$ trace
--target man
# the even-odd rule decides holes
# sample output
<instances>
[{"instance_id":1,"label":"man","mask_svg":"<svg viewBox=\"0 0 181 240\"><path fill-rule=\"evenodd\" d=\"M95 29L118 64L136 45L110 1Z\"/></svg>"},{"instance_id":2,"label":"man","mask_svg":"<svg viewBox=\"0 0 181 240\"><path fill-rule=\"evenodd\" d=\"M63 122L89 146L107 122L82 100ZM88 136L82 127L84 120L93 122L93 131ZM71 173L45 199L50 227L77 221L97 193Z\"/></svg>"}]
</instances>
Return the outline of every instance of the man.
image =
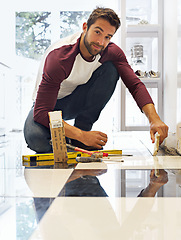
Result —
<instances>
[{"instance_id":1,"label":"man","mask_svg":"<svg viewBox=\"0 0 181 240\"><path fill-rule=\"evenodd\" d=\"M43 65L44 65L42 77L38 77L37 83L38 89L35 104L29 114L25 123L24 130L25 139L29 147L36 152L51 152L52 148L49 142L51 137L50 136L48 112L55 110L61 110L63 115L63 120L75 119L74 127L64 121L65 133L66 137L71 140L71 144L77 146L88 149L100 149L107 143L107 135L99 131L91 131L92 126L99 117L101 111L112 96L118 80L120 76L124 83L128 88L141 110L145 113L149 120L150 124L150 131L152 142L154 142L154 136L157 131L161 135L160 144L167 136L168 128L160 119L155 110L153 102L143 83L137 77L129 65L123 52L118 46L111 42L112 37L120 26L120 20L117 15L113 10L106 8L97 8L91 14L87 22L83 24L83 31L81 35L74 35L62 40L50 47Z\"/></svg>"}]
</instances>

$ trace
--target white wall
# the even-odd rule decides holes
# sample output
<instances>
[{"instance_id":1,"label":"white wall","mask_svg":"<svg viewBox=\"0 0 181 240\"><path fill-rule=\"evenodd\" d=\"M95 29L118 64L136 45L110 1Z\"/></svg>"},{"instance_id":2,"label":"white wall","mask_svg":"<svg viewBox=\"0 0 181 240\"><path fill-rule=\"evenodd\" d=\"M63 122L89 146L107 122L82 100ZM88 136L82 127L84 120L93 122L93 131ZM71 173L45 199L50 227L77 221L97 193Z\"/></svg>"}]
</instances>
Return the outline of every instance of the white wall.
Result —
<instances>
[{"instance_id":1,"label":"white wall","mask_svg":"<svg viewBox=\"0 0 181 240\"><path fill-rule=\"evenodd\" d=\"M1 32L0 47L0 61L3 62L9 66L12 66L13 60L14 62L15 50L15 14L13 10L14 9L8 8L8 5L4 4L0 7L0 28Z\"/></svg>"},{"instance_id":2,"label":"white wall","mask_svg":"<svg viewBox=\"0 0 181 240\"><path fill-rule=\"evenodd\" d=\"M166 123L169 127L169 131L170 133L168 138L165 142L166 147L172 147L176 148L181 153L181 104L181 70L180 72L181 67L179 63L181 59L180 56L181 50L179 46L181 46L181 38L180 34L178 30L178 15L180 15L179 9L181 8L181 3L177 0L169 1L171 0L165 0L164 3L164 89L164 119Z\"/></svg>"},{"instance_id":3,"label":"white wall","mask_svg":"<svg viewBox=\"0 0 181 240\"><path fill-rule=\"evenodd\" d=\"M90 0L92 1L78 0L76 1L70 0L63 1L59 0L54 0L48 1L38 0L40 1L34 0L29 1L19 0L14 1L12 0L8 0L2 5L6 5L10 8L19 11L45 11L49 10L50 11L58 9L58 10L62 10L66 11L67 10L71 11L76 10L84 11L85 10L89 11L93 10L96 6L99 6L110 7L116 10L117 8L118 1L116 0L112 0L110 5L110 0Z\"/></svg>"},{"instance_id":4,"label":"white wall","mask_svg":"<svg viewBox=\"0 0 181 240\"><path fill-rule=\"evenodd\" d=\"M181 1L178 1L178 11L177 9L178 17L178 63L177 68L178 66L178 74L177 91L177 124L177 149L180 154L181 154Z\"/></svg>"},{"instance_id":5,"label":"white wall","mask_svg":"<svg viewBox=\"0 0 181 240\"><path fill-rule=\"evenodd\" d=\"M172 132L176 132L177 114L176 109L177 111L177 14L176 16L177 8L177 0L169 1L171 0L165 0L164 3L164 85L163 89L164 99L164 120L169 127L169 131Z\"/></svg>"}]
</instances>

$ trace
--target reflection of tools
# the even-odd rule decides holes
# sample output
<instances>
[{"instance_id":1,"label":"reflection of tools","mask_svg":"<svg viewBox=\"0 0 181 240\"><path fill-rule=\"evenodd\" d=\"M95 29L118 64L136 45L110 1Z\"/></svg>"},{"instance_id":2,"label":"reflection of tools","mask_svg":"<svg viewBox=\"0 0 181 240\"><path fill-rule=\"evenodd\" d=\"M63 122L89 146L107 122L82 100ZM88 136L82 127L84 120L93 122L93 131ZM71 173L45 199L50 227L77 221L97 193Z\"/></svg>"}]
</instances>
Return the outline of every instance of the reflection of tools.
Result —
<instances>
[{"instance_id":1,"label":"reflection of tools","mask_svg":"<svg viewBox=\"0 0 181 240\"><path fill-rule=\"evenodd\" d=\"M44 161L40 160L42 161L35 161L37 160L33 161L32 160L30 161L23 161L23 166L28 167L42 167L43 168L49 166L54 166L54 159L52 160L48 160Z\"/></svg>"},{"instance_id":2,"label":"reflection of tools","mask_svg":"<svg viewBox=\"0 0 181 240\"><path fill-rule=\"evenodd\" d=\"M156 177L159 177L160 175L160 171L159 167L160 169L158 159L155 155L154 159L155 173L154 173Z\"/></svg>"},{"instance_id":3,"label":"reflection of tools","mask_svg":"<svg viewBox=\"0 0 181 240\"><path fill-rule=\"evenodd\" d=\"M155 136L155 142L154 147L153 156L156 156L158 152L159 148L160 136L160 134L156 133ZM158 168L159 166L157 157L154 158L155 166L155 176L158 177L160 176L159 169Z\"/></svg>"},{"instance_id":4,"label":"reflection of tools","mask_svg":"<svg viewBox=\"0 0 181 240\"><path fill-rule=\"evenodd\" d=\"M67 148L72 150L77 151L84 153L86 153L95 158L107 157L108 155L108 153L102 152L93 152L83 149L73 146L69 144L66 144L66 146Z\"/></svg>"}]
</instances>

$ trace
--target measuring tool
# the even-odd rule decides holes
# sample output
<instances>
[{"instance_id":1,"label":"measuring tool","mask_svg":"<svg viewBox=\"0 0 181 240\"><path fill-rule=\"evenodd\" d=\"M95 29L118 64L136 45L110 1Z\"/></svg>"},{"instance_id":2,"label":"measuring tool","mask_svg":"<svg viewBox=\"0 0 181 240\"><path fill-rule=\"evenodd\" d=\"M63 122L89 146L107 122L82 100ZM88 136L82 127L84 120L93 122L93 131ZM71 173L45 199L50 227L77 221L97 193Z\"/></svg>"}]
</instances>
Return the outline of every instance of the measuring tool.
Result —
<instances>
[{"instance_id":1,"label":"measuring tool","mask_svg":"<svg viewBox=\"0 0 181 240\"><path fill-rule=\"evenodd\" d=\"M48 153L44 154L40 154L24 155L22 157L23 165L28 167L28 166L32 165L30 166L47 165L53 165L54 158L54 154L52 153ZM68 160L67 159L67 164L77 164L76 157L91 157L90 152L93 154L97 153L98 152L93 151L89 151L88 150L89 154L88 153L77 151L79 152L67 152ZM100 150L98 153L105 153L109 155L107 156L122 156L122 150ZM41 162L44 162L42 165ZM94 158L94 155L93 156Z\"/></svg>"},{"instance_id":2,"label":"measuring tool","mask_svg":"<svg viewBox=\"0 0 181 240\"><path fill-rule=\"evenodd\" d=\"M26 155L22 155L22 160L25 161L41 161L50 160L54 160L54 154L52 153L46 153L44 154L38 154ZM109 157L110 156L122 156L122 150L100 150L99 153L107 153ZM68 159L74 159L78 156L77 155L84 157L90 156L90 154L85 153L81 152L77 151L79 152L67 152ZM94 151L89 151L92 153L97 153Z\"/></svg>"}]
</instances>

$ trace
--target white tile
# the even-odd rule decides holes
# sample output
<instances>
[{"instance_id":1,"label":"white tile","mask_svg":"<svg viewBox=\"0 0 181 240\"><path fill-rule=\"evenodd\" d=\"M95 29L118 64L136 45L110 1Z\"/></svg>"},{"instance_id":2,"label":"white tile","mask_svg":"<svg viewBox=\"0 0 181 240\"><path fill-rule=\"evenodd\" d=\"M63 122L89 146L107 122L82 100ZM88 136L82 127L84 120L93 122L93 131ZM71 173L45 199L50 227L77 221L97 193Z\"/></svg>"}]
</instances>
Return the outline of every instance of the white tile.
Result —
<instances>
[{"instance_id":1,"label":"white tile","mask_svg":"<svg viewBox=\"0 0 181 240\"><path fill-rule=\"evenodd\" d=\"M107 158L106 157L105 162L108 166L113 166L118 169L152 169L153 167L153 157L149 156L150 157L141 156L141 155L139 156L131 156L113 157Z\"/></svg>"},{"instance_id":2,"label":"white tile","mask_svg":"<svg viewBox=\"0 0 181 240\"><path fill-rule=\"evenodd\" d=\"M4 196L9 197L32 196L32 194L24 178L24 170L22 169L0 169L0 183L1 181L0 188L0 196Z\"/></svg>"},{"instance_id":3,"label":"white tile","mask_svg":"<svg viewBox=\"0 0 181 240\"><path fill-rule=\"evenodd\" d=\"M120 239L120 236L116 234L120 227L113 210L107 198L57 198L53 203L43 218L39 225L39 228L34 233L30 239L64 239L68 240L72 239L87 240L96 240L105 239L103 240L112 239Z\"/></svg>"},{"instance_id":4,"label":"white tile","mask_svg":"<svg viewBox=\"0 0 181 240\"><path fill-rule=\"evenodd\" d=\"M177 240L181 240L181 199L177 198L117 198L114 202L114 206L111 206L108 198L57 198L50 207L44 216L42 220L30 239L63 239L70 240L74 239L85 240L108 240L112 239L117 240L117 239L132 240L142 239L153 240L168 240L172 239Z\"/></svg>"},{"instance_id":5,"label":"white tile","mask_svg":"<svg viewBox=\"0 0 181 240\"><path fill-rule=\"evenodd\" d=\"M13 197L20 197L24 196L29 197L56 197L59 193L63 187L65 183L71 174L73 170L74 169L0 169L0 182L1 180L0 189L0 196Z\"/></svg>"},{"instance_id":6,"label":"white tile","mask_svg":"<svg viewBox=\"0 0 181 240\"><path fill-rule=\"evenodd\" d=\"M25 178L26 182L34 197L56 197L59 193L63 187L65 183L71 174L73 170L74 169L25 169Z\"/></svg>"},{"instance_id":7,"label":"white tile","mask_svg":"<svg viewBox=\"0 0 181 240\"><path fill-rule=\"evenodd\" d=\"M163 240L167 240L172 239L177 240L181 239L181 198L136 198L138 199L132 198L117 198L115 202L115 212L121 228L121 233L124 239L132 239Z\"/></svg>"},{"instance_id":8,"label":"white tile","mask_svg":"<svg viewBox=\"0 0 181 240\"><path fill-rule=\"evenodd\" d=\"M157 160L160 166L162 166L163 169L181 169L181 156L159 156L157 157L153 157L154 161Z\"/></svg>"},{"instance_id":9,"label":"white tile","mask_svg":"<svg viewBox=\"0 0 181 240\"><path fill-rule=\"evenodd\" d=\"M110 159L110 162L106 161L107 164L114 164L116 168L125 169L151 169L155 168L166 169L181 169L181 157L179 156L147 156L149 157L143 156L133 156L129 157L123 156L121 159L125 162L119 162L121 163L115 162L120 159L119 157L115 157Z\"/></svg>"},{"instance_id":10,"label":"white tile","mask_svg":"<svg viewBox=\"0 0 181 240\"><path fill-rule=\"evenodd\" d=\"M75 168L76 169L107 169L107 164L103 162L92 162L90 163L78 163Z\"/></svg>"},{"instance_id":11,"label":"white tile","mask_svg":"<svg viewBox=\"0 0 181 240\"><path fill-rule=\"evenodd\" d=\"M115 136L112 148L119 149L123 149L123 153L134 153L136 156L128 157L124 156L111 158L107 161L99 163L81 163L76 166L79 173L93 171L95 176L99 175L100 183L110 197L106 198L102 197L60 197L55 199L41 220L37 229L38 222L36 222L36 218L37 214L33 197L45 198L55 198L59 193L74 169L24 169L21 165L21 147L15 135L11 144L8 144L6 151L4 149L0 155L1 164L0 169L0 239L22 239L22 236L29 240L29 236L24 234L28 227L28 233L33 233L31 239L42 239L91 240L115 240L119 239L130 240L171 240L181 240L181 197L159 198L115 198L114 190L120 190L120 175L114 175L114 169L148 169L159 168L168 169L175 174L172 179L169 178L169 188L164 188L164 195L168 191L171 196L181 196L180 186L181 184L181 156L164 156L152 157L145 147L136 137L132 138L132 133ZM46 212L45 203L40 199L41 205ZM108 173L102 174L106 169ZM14 141L18 143L15 146Z\"/></svg>"},{"instance_id":12,"label":"white tile","mask_svg":"<svg viewBox=\"0 0 181 240\"><path fill-rule=\"evenodd\" d=\"M116 157L103 158L103 162L87 163L79 163L76 167L76 169L96 169L94 168L101 169L99 168L105 169L109 168L122 169L151 169L155 168L166 169L181 169L181 156L155 156L157 157L149 156L143 156L139 155L141 156L123 156L119 157L115 156Z\"/></svg>"}]
</instances>

